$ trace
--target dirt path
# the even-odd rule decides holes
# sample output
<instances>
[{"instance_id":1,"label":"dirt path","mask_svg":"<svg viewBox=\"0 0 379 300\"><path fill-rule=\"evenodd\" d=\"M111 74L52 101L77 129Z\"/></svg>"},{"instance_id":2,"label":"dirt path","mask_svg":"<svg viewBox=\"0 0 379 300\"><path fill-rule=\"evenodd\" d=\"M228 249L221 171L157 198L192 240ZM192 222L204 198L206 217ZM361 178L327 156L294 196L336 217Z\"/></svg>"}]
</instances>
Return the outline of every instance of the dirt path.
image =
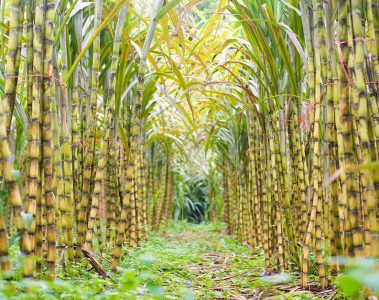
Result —
<instances>
[{"instance_id":1,"label":"dirt path","mask_svg":"<svg viewBox=\"0 0 379 300\"><path fill-rule=\"evenodd\" d=\"M224 235L224 228L220 225L193 225L182 223L173 223L167 233L153 236L146 248L144 255L154 258L153 269L159 274L160 284L164 292L164 299L234 299L238 300L255 299L331 299L332 291L318 292L305 291L296 285L297 279L289 275L263 277L263 258L261 253L251 254L247 248L236 244L231 237Z\"/></svg>"}]
</instances>

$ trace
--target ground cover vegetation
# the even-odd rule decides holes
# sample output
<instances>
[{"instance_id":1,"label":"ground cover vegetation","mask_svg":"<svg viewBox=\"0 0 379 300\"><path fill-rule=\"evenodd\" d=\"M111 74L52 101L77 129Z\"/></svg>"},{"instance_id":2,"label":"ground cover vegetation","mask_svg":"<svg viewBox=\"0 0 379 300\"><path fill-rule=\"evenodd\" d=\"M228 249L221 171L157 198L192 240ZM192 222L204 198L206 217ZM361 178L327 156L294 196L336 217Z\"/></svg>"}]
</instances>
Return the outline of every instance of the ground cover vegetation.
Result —
<instances>
[{"instance_id":1,"label":"ground cover vegetation","mask_svg":"<svg viewBox=\"0 0 379 300\"><path fill-rule=\"evenodd\" d=\"M379 0L282 0L156 1L2 0L0 19L1 40L0 113L0 265L4 295L10 298L15 291L27 297L77 298L126 297L228 298L311 297L373 297L378 294L379 214L378 32ZM179 253L176 263L187 267L168 266L159 278L160 267L154 260L171 254L170 247ZM181 223L167 224L173 218L199 223L209 222L217 225L186 226ZM226 265L226 272L212 269L212 264ZM185 226L183 240L175 226ZM220 275L225 286L214 284ZM221 221L226 223L225 233L219 227ZM192 252L188 242L193 240L195 245ZM74 295L64 294L72 287ZM290 282L285 288L275 285ZM229 261L233 252L236 260Z\"/></svg>"}]
</instances>

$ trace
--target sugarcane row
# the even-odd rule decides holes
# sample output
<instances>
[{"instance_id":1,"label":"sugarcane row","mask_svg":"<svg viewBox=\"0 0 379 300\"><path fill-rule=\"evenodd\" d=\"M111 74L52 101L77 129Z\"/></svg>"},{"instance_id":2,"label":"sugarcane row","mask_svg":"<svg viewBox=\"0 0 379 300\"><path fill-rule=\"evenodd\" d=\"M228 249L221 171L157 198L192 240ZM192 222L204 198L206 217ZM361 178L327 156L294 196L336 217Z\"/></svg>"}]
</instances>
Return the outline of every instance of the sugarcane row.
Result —
<instances>
[{"instance_id":1,"label":"sugarcane row","mask_svg":"<svg viewBox=\"0 0 379 300\"><path fill-rule=\"evenodd\" d=\"M248 142L245 153L233 163L225 161L220 171L224 174L224 218L228 225L228 232L236 234L238 239L244 244L263 249L265 257L265 268L267 273L290 271L299 271L302 285L307 287L309 275L318 275L321 287L327 287L331 279L341 272L346 265L337 258L342 257L360 258L365 257L379 258L379 170L373 166L378 159L379 124L378 111L378 81L379 75L378 52L378 0L329 1L315 0L311 6L302 6L303 17L309 27L305 31L307 58L307 79L309 90L306 104L285 100L277 111L267 102L268 113L259 115L249 111L246 115ZM261 89L261 98L269 97L268 89Z\"/></svg>"},{"instance_id":2,"label":"sugarcane row","mask_svg":"<svg viewBox=\"0 0 379 300\"><path fill-rule=\"evenodd\" d=\"M112 269L116 271L125 249L142 246L143 240L147 239L150 225L155 231L166 225L172 213L173 197L173 185L169 152L162 148L155 156L159 158L160 164L147 163L144 141L144 119L141 114L144 87L145 65L142 61L137 72L138 85L135 92L117 112L115 106L117 69L119 64L122 36L128 5L121 7L118 13L109 72L109 87L98 86L101 71L100 54L100 35L95 36L90 57L81 59L79 66L74 72L72 83L68 86L60 84L67 74L66 31L56 40L55 18L57 13L59 22L64 22L65 3L60 1L60 8L56 9L53 0L15 0L10 2L10 21L8 47L5 69L5 98L0 104L0 130L1 158L0 169L1 181L8 194L2 200L4 209L0 213L0 267L4 276L13 276L8 243L14 235L19 236L19 242L22 276L54 279L60 266L57 262L57 257L61 256L68 262L81 261L81 249L98 251L113 258ZM26 168L21 170L22 175L17 175L11 151L15 128L13 115L19 82L26 81L27 117L27 143ZM101 0L95 2L94 27L98 28L102 21L103 4ZM100 90L104 93L104 109L98 106ZM82 66L90 64L90 75L84 73ZM105 115L103 125L98 123L99 114ZM19 72L21 65L25 66L26 72ZM21 52L24 48L26 55L21 58ZM54 48L55 43L60 43L60 47Z\"/></svg>"}]
</instances>

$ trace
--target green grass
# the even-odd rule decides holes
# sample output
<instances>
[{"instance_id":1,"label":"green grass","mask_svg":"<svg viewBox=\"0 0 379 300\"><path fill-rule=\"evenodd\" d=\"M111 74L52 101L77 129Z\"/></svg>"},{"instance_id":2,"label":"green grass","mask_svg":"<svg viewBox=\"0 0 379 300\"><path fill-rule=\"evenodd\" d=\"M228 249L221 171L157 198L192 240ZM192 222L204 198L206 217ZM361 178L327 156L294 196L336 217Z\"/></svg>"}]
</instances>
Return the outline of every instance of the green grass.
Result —
<instances>
[{"instance_id":1,"label":"green grass","mask_svg":"<svg viewBox=\"0 0 379 300\"><path fill-rule=\"evenodd\" d=\"M102 262L103 267L108 271L113 280L105 279L99 276L93 271L85 260L79 263L65 266L66 272L60 267L58 280L51 282L31 280L11 281L0 280L0 299L7 299L156 299L249 299L255 297L259 299L319 299L298 288L294 277L287 274L268 277L262 277L263 271L263 254L258 250L251 251L246 247L236 244L233 238L224 234L225 229L222 224L200 224L196 225L183 222L171 222L167 231L159 234L153 233L142 249L133 249L122 259L118 273L110 273L110 267L106 260Z\"/></svg>"}]
</instances>

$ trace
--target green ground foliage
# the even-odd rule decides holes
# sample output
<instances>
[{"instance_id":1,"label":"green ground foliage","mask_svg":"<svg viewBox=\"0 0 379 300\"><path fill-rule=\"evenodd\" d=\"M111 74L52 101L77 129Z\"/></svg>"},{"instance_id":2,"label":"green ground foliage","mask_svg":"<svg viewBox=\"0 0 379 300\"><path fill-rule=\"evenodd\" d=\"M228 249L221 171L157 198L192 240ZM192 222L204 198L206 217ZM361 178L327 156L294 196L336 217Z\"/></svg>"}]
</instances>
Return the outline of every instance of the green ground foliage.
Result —
<instances>
[{"instance_id":1,"label":"green ground foliage","mask_svg":"<svg viewBox=\"0 0 379 300\"><path fill-rule=\"evenodd\" d=\"M160 299L319 299L351 299L361 288L362 284L354 274L363 277L358 268L353 269L350 274L339 277L337 282L340 289L337 291L333 288L318 292L316 281L309 291L302 290L298 285L298 278L292 274L284 274L269 276L264 274L264 260L261 251L236 244L234 238L225 234L225 224L193 224L183 221L172 221L165 232L153 233L142 249L133 249L124 258L120 265L118 273L112 273L106 257L101 263L112 279L107 279L102 277L95 272L85 260L76 264L60 266L58 278L55 282L31 280L9 281L4 280L0 281L0 298L9 299ZM370 277L374 280L374 273L371 273L364 283L367 287ZM12 247L14 260L17 255L16 247ZM366 264L364 269L369 270Z\"/></svg>"}]
</instances>

